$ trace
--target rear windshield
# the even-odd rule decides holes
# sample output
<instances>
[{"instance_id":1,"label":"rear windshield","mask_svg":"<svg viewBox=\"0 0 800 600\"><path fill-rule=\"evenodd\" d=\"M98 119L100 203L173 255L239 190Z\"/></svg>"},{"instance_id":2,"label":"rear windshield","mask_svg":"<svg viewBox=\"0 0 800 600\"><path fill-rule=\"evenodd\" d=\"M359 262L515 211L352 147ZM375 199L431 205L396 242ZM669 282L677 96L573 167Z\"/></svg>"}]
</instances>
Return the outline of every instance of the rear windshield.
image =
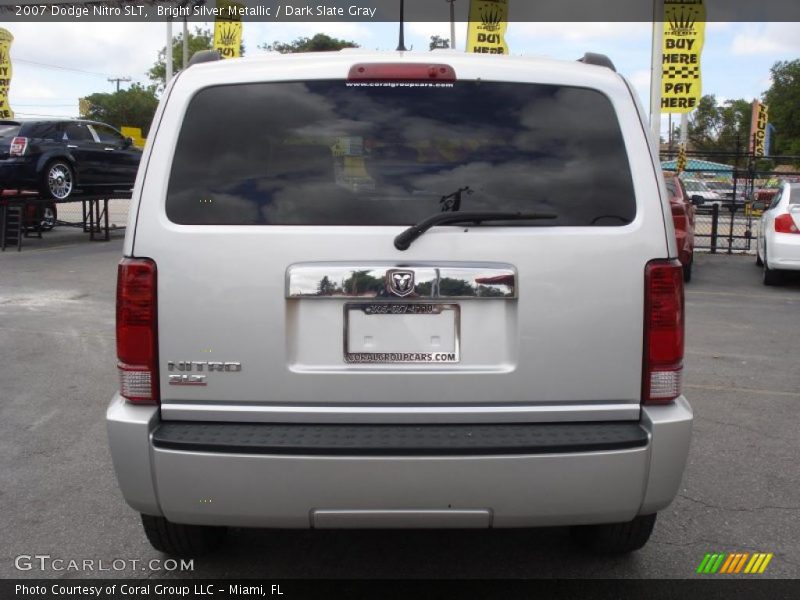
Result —
<instances>
[{"instance_id":1,"label":"rear windshield","mask_svg":"<svg viewBox=\"0 0 800 600\"><path fill-rule=\"evenodd\" d=\"M0 138L11 137L15 137L19 131L20 127L20 123L6 122L0 122Z\"/></svg>"},{"instance_id":2,"label":"rear windshield","mask_svg":"<svg viewBox=\"0 0 800 600\"><path fill-rule=\"evenodd\" d=\"M465 81L446 86L356 86L341 80L295 83L265 83L209 87L196 94L187 109L172 165L166 204L167 217L179 224L314 225L409 225L441 211L538 211L558 214L557 220L533 222L537 225L622 226L634 219L636 206L630 170L617 118L608 98L594 90L550 85Z\"/></svg>"}]
</instances>

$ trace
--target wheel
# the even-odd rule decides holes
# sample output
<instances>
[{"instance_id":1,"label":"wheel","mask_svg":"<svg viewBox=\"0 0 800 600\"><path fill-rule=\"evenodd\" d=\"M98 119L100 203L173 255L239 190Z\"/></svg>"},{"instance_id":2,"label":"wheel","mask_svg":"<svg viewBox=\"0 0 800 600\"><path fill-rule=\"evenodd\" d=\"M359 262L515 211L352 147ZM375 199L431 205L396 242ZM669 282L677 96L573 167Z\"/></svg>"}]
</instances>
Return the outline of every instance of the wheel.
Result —
<instances>
[{"instance_id":1,"label":"wheel","mask_svg":"<svg viewBox=\"0 0 800 600\"><path fill-rule=\"evenodd\" d=\"M642 548L650 538L656 519L656 514L637 516L632 521L620 523L580 526L572 527L571 532L573 540L585 549L600 554L625 554Z\"/></svg>"},{"instance_id":2,"label":"wheel","mask_svg":"<svg viewBox=\"0 0 800 600\"><path fill-rule=\"evenodd\" d=\"M220 546L224 539L227 531L226 527L218 527L178 524L169 522L166 518L142 514L141 517L144 530L149 541L155 549L169 555L188 557L203 555L211 552Z\"/></svg>"},{"instance_id":3,"label":"wheel","mask_svg":"<svg viewBox=\"0 0 800 600\"><path fill-rule=\"evenodd\" d=\"M762 268L762 280L764 285L771 286L779 285L783 279L783 274L779 271L769 268L767 260L766 247L765 249Z\"/></svg>"},{"instance_id":4,"label":"wheel","mask_svg":"<svg viewBox=\"0 0 800 600\"><path fill-rule=\"evenodd\" d=\"M74 173L70 165L66 162L62 160L56 160L49 163L43 171L41 178L40 192L46 197L58 200L66 200L72 195L74 187Z\"/></svg>"},{"instance_id":5,"label":"wheel","mask_svg":"<svg viewBox=\"0 0 800 600\"><path fill-rule=\"evenodd\" d=\"M41 229L44 231L49 231L53 229L56 223L57 215L56 207L53 203L53 205L49 205L44 208L41 215Z\"/></svg>"},{"instance_id":6,"label":"wheel","mask_svg":"<svg viewBox=\"0 0 800 600\"><path fill-rule=\"evenodd\" d=\"M763 262L757 250L756 253L756 257L755 262L758 267L762 267L763 266Z\"/></svg>"},{"instance_id":7,"label":"wheel","mask_svg":"<svg viewBox=\"0 0 800 600\"><path fill-rule=\"evenodd\" d=\"M690 282L692 277L693 261L693 256L686 265L683 265L683 279L686 283Z\"/></svg>"}]
</instances>

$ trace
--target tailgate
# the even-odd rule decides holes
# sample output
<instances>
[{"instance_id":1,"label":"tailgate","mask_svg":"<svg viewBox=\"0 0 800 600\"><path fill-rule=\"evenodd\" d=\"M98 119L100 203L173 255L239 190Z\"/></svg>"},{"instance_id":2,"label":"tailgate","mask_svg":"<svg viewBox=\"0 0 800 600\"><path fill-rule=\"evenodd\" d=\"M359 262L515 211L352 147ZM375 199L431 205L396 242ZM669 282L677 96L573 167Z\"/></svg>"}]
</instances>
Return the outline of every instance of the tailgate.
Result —
<instances>
[{"instance_id":1,"label":"tailgate","mask_svg":"<svg viewBox=\"0 0 800 600\"><path fill-rule=\"evenodd\" d=\"M158 336L162 413L166 418L234 420L369 418L390 413L399 419L425 419L439 413L484 419L570 420L638 418L642 368L644 271L647 261L674 253L673 225L665 223L660 191L641 121L624 82L608 70L567 64L541 75L510 63L447 55L459 77L455 84L422 86L358 86L344 80L354 60L345 56L313 58L328 65L316 70L298 58L274 61L268 73L278 81L255 83L265 72L242 62L238 85L218 85L219 66L193 67L175 83L147 164L135 232L128 231L129 253L154 259L158 267ZM556 213L556 220L446 225L433 227L402 252L392 242L407 227L439 212L460 211ZM487 80L487 65L507 65L495 81ZM291 81L301 61L309 80ZM554 81L575 71L575 85Z\"/></svg>"}]
</instances>

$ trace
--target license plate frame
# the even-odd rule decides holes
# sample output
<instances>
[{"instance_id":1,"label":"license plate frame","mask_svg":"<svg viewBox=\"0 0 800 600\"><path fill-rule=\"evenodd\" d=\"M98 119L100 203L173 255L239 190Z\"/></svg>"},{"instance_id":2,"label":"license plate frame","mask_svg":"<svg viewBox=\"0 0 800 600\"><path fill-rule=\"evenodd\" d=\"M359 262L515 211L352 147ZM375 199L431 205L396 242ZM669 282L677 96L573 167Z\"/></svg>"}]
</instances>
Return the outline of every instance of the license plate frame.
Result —
<instances>
[{"instance_id":1,"label":"license plate frame","mask_svg":"<svg viewBox=\"0 0 800 600\"><path fill-rule=\"evenodd\" d=\"M460 362L460 305L453 303L427 303L360 302L344 304L343 349L343 359L345 363L355 365L381 365L426 364L438 365L447 364L456 364ZM377 315L438 315L447 312L453 312L453 347L431 352L395 352L391 351L381 352L351 352L348 342L350 333L350 316L353 311L362 311L366 316Z\"/></svg>"}]
</instances>

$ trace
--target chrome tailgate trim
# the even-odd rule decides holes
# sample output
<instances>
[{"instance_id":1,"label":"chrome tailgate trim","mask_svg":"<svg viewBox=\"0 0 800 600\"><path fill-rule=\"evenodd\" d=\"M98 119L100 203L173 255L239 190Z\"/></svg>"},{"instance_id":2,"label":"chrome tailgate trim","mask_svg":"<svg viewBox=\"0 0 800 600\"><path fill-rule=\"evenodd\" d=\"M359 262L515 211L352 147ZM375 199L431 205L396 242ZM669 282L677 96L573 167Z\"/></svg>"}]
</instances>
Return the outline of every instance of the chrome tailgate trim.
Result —
<instances>
[{"instance_id":1,"label":"chrome tailgate trim","mask_svg":"<svg viewBox=\"0 0 800 600\"><path fill-rule=\"evenodd\" d=\"M423 299L517 299L517 271L512 265L493 263L468 264L458 263L415 263L411 264L383 263L346 264L340 263L304 263L290 265L286 272L286 298L292 299L305 298L322 299L367 298L372 300ZM397 276L400 287L393 285L393 276Z\"/></svg>"}]
</instances>

